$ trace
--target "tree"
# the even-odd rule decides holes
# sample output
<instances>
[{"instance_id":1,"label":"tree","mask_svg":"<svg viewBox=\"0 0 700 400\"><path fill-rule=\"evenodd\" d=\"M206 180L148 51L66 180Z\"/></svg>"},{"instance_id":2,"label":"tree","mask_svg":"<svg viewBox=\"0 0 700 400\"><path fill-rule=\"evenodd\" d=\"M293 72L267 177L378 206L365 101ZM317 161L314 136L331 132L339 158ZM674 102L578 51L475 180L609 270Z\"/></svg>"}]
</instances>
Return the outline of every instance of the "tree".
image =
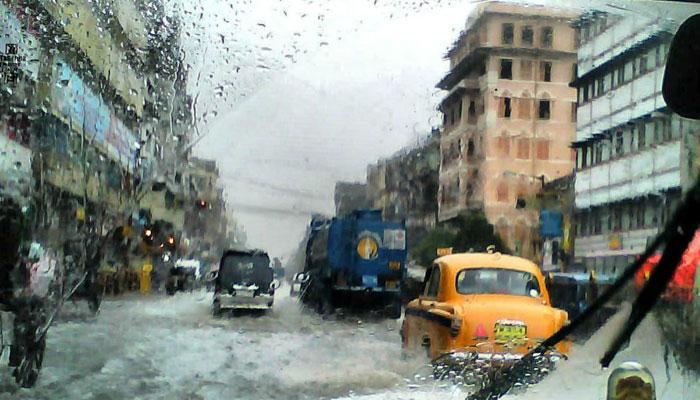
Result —
<instances>
[{"instance_id":1,"label":"tree","mask_svg":"<svg viewBox=\"0 0 700 400\"><path fill-rule=\"evenodd\" d=\"M456 238L456 234L449 230L443 227L436 227L436 228L428 232L416 245L411 251L412 258L420 265L429 266L436 257L437 251L438 248L449 247L453 247Z\"/></svg>"},{"instance_id":2,"label":"tree","mask_svg":"<svg viewBox=\"0 0 700 400\"><path fill-rule=\"evenodd\" d=\"M486 251L488 246L494 245L497 251L504 253L510 252L504 242L496 232L493 225L489 223L485 216L482 212L473 212L468 214L460 216L458 220L456 239L453 247L460 251Z\"/></svg>"},{"instance_id":3,"label":"tree","mask_svg":"<svg viewBox=\"0 0 700 400\"><path fill-rule=\"evenodd\" d=\"M421 265L428 266L437 256L437 248L453 247L453 252L465 252L469 251L480 252L486 251L488 246L494 245L499 252L508 254L509 250L482 212L471 212L457 218L456 220L448 222L428 232L411 251L412 258Z\"/></svg>"}]
</instances>

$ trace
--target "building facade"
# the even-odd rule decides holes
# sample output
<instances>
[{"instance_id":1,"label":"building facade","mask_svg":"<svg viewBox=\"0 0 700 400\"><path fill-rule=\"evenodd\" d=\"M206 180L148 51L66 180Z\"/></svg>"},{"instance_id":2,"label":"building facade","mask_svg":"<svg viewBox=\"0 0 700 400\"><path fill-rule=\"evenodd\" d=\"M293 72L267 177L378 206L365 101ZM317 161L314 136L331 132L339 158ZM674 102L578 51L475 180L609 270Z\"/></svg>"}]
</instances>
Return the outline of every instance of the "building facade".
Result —
<instances>
[{"instance_id":1,"label":"building facade","mask_svg":"<svg viewBox=\"0 0 700 400\"><path fill-rule=\"evenodd\" d=\"M375 164L369 166L367 171L367 193L368 205L373 208L382 210L383 218L396 221L405 220L408 233L409 246L419 240L423 233L436 225L437 219L437 197L438 175L440 160L440 146L439 131L434 131L416 146L403 149L386 159L380 160Z\"/></svg>"},{"instance_id":2,"label":"building facade","mask_svg":"<svg viewBox=\"0 0 700 400\"><path fill-rule=\"evenodd\" d=\"M568 10L490 2L481 5L469 17L465 29L446 55L450 61L450 71L436 86L448 92L439 106L444 116L440 142L441 154L438 197L440 221L447 221L471 210L482 210L511 250L518 255L532 257L540 250L537 236L538 212L533 208L516 208L517 199L534 195L543 183L570 174L574 164L570 143L575 135L576 91L568 85L575 76L576 60L575 30L568 24L578 14Z\"/></svg>"},{"instance_id":3,"label":"building facade","mask_svg":"<svg viewBox=\"0 0 700 400\"><path fill-rule=\"evenodd\" d=\"M67 3L0 0L0 177L0 197L23 198L36 205L36 229L45 246L59 251L65 241L78 237L88 227L102 237L117 231L137 242L145 231L157 232L161 238L189 239L185 227L186 214L195 208L195 202L187 199L206 196L211 207L211 232L208 249L218 252L226 238L228 220L221 187L190 186L188 161L194 140L193 108L186 87L188 77L181 50L181 24L177 19L167 16L162 3L139 0L107 3L78 0ZM126 265L140 266L142 261L160 251L156 247L147 251L129 251L114 259ZM206 167L218 177L218 170Z\"/></svg>"},{"instance_id":4,"label":"building facade","mask_svg":"<svg viewBox=\"0 0 700 400\"><path fill-rule=\"evenodd\" d=\"M231 216L226 207L222 182L220 180L219 170L215 161L192 157L189 161L186 170L186 178L188 190L190 195L186 203L182 208L184 213L184 235L187 240L188 250L193 258L212 259L219 258L225 247L229 246L229 232L236 221L230 220Z\"/></svg>"},{"instance_id":5,"label":"building facade","mask_svg":"<svg viewBox=\"0 0 700 400\"><path fill-rule=\"evenodd\" d=\"M367 187L365 184L357 182L337 182L335 186L334 193L335 215L338 216L343 216L356 209L367 208L368 204L367 197Z\"/></svg>"},{"instance_id":6,"label":"building facade","mask_svg":"<svg viewBox=\"0 0 700 400\"><path fill-rule=\"evenodd\" d=\"M598 13L584 16L575 25L580 37L577 78L574 83L578 90L578 109L577 136L574 146L577 152L575 182L576 234L575 257L589 269L601 274L615 276L641 253L664 224L680 199L682 191L694 180L694 154L697 144L698 122L678 117L667 108L661 92L666 56L674 29L661 17L624 17Z\"/></svg>"}]
</instances>

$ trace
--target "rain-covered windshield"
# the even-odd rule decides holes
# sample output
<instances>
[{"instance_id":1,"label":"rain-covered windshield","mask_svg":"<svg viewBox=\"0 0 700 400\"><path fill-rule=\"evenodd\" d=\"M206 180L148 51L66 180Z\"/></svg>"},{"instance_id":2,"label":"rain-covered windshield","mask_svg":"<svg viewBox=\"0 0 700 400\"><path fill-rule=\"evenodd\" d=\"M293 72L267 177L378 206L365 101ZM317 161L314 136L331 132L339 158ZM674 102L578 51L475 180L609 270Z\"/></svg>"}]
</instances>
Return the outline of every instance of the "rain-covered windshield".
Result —
<instances>
[{"instance_id":1,"label":"rain-covered windshield","mask_svg":"<svg viewBox=\"0 0 700 400\"><path fill-rule=\"evenodd\" d=\"M700 5L686 2L615 0L0 0L0 399L217 399L222 398L363 399L604 399L609 377L653 388L657 400L700 399L700 260L693 194L700 169L700 125L664 96L669 81L682 89L696 79L666 72L676 48L693 50L698 42L676 33L689 16L700 13ZM467 266L493 266L510 257L519 257L513 265L536 265L542 274ZM266 295L226 293L219 284L256 283ZM463 294L511 294L492 302ZM245 256L221 259L228 250Z\"/></svg>"},{"instance_id":2,"label":"rain-covered windshield","mask_svg":"<svg viewBox=\"0 0 700 400\"><path fill-rule=\"evenodd\" d=\"M220 285L227 287L234 285L255 285L261 288L267 288L273 278L273 270L270 268L268 256L228 255L223 258L218 274L218 278Z\"/></svg>"},{"instance_id":3,"label":"rain-covered windshield","mask_svg":"<svg viewBox=\"0 0 700 400\"><path fill-rule=\"evenodd\" d=\"M532 296L532 289L538 295L540 291L538 281L532 274L525 272L513 270L494 268L468 268L460 271L457 276L456 281L456 288L458 293L467 295L476 294L502 294L511 295Z\"/></svg>"}]
</instances>

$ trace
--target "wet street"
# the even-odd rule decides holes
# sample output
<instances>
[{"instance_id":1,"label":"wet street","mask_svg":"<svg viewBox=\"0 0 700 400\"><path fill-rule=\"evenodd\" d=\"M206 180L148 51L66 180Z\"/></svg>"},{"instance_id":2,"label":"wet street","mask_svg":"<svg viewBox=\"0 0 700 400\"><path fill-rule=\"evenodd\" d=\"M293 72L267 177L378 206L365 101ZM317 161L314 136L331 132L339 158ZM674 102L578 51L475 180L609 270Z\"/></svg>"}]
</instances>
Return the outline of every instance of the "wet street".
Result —
<instances>
[{"instance_id":1,"label":"wet street","mask_svg":"<svg viewBox=\"0 0 700 400\"><path fill-rule=\"evenodd\" d=\"M35 389L18 389L4 373L0 389L0 399L226 399L310 399L327 398L406 399L463 399L467 393L444 382L436 382L428 377L429 370L420 359L401 360L399 332L400 322L378 318L340 317L325 321L317 315L301 309L283 286L272 312L266 315L216 319L210 313L211 292L179 293L173 297L155 295L150 297L132 296L106 300L98 317L85 320L79 307L67 306L64 318L50 330L44 367ZM623 315L618 315L587 342L577 345L568 361L561 363L553 374L526 392L506 397L514 399L544 399L566 388L569 399L597 399L602 395L608 372L598 368L597 360ZM660 399L676 399L672 393L686 393L685 398L697 398L700 388L695 377L681 371L672 358L665 360L662 341L654 323L647 321L618 360L635 359L648 365L656 377ZM591 384L581 386L579 380L585 377Z\"/></svg>"},{"instance_id":2,"label":"wet street","mask_svg":"<svg viewBox=\"0 0 700 400\"><path fill-rule=\"evenodd\" d=\"M402 361L400 355L399 322L385 319L361 320L356 317L325 321L315 314L302 310L295 300L286 296L289 288L283 287L272 312L266 315L216 319L210 313L211 292L179 293L175 297L157 296L145 297L136 296L106 300L96 320L79 318L80 313L67 304L65 319L50 329L43 371L35 389L17 389L4 373L0 399L118 399L129 398L152 399L217 399L221 398L254 399L275 398L298 399L333 398L382 392L409 391L419 399L435 390L433 382L415 389L415 375L427 372L420 360Z\"/></svg>"}]
</instances>

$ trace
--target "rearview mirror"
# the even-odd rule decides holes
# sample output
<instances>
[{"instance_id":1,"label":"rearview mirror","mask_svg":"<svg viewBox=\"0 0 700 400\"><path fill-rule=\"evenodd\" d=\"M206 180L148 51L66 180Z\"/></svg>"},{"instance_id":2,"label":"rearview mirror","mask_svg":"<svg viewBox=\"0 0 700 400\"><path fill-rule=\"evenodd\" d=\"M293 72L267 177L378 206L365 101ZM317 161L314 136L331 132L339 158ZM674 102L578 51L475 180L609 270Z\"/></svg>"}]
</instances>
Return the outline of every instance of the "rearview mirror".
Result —
<instances>
[{"instance_id":1,"label":"rearview mirror","mask_svg":"<svg viewBox=\"0 0 700 400\"><path fill-rule=\"evenodd\" d=\"M275 290L279 288L281 284L278 280L274 279L270 284L270 288Z\"/></svg>"},{"instance_id":2,"label":"rearview mirror","mask_svg":"<svg viewBox=\"0 0 700 400\"><path fill-rule=\"evenodd\" d=\"M297 283L306 283L309 279L309 278L308 274L304 273L296 273L294 277L294 282Z\"/></svg>"},{"instance_id":3,"label":"rearview mirror","mask_svg":"<svg viewBox=\"0 0 700 400\"><path fill-rule=\"evenodd\" d=\"M674 112L685 118L700 119L700 13L692 16L682 23L674 37L670 47L664 74L662 90L664 100Z\"/></svg>"}]
</instances>

